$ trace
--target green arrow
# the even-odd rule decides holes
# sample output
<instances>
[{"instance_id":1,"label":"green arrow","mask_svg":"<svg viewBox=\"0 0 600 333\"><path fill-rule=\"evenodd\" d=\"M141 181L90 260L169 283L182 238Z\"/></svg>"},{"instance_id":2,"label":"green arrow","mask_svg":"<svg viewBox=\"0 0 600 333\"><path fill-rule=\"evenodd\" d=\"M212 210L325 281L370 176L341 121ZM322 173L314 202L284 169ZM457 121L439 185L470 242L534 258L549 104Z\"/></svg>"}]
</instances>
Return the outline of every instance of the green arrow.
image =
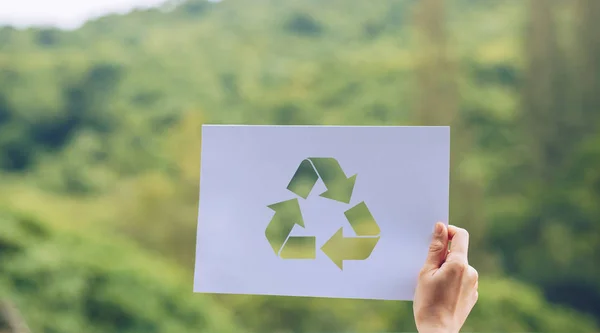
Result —
<instances>
[{"instance_id":1,"label":"green arrow","mask_svg":"<svg viewBox=\"0 0 600 333\"><path fill-rule=\"evenodd\" d=\"M316 259L316 237L312 236L293 236L288 238L286 242L281 251L280 256L283 259Z\"/></svg>"},{"instance_id":2,"label":"green arrow","mask_svg":"<svg viewBox=\"0 0 600 333\"><path fill-rule=\"evenodd\" d=\"M351 225L356 235L361 236L378 236L380 233L380 229L378 225L373 217L364 201L363 201L346 211L345 215L347 219Z\"/></svg>"},{"instance_id":3,"label":"green arrow","mask_svg":"<svg viewBox=\"0 0 600 333\"><path fill-rule=\"evenodd\" d=\"M270 205L269 208L275 211L275 213L266 229L265 235L277 256L296 223L303 228L304 224L299 204L297 198Z\"/></svg>"},{"instance_id":4,"label":"green arrow","mask_svg":"<svg viewBox=\"0 0 600 333\"><path fill-rule=\"evenodd\" d=\"M379 241L379 237L371 237L367 238L363 237L343 237L343 228L340 228L320 249L343 271L343 262L346 260L364 260L369 258L374 248Z\"/></svg>"},{"instance_id":5,"label":"green arrow","mask_svg":"<svg viewBox=\"0 0 600 333\"><path fill-rule=\"evenodd\" d=\"M291 191L303 198L306 199L320 177L328 190L319 195L326 198L338 201L345 203L349 203L353 192L356 176L347 177L336 159L332 158L310 158L302 161L287 188Z\"/></svg>"},{"instance_id":6,"label":"green arrow","mask_svg":"<svg viewBox=\"0 0 600 333\"><path fill-rule=\"evenodd\" d=\"M319 178L319 176L311 163L308 159L304 159L301 163L293 177L288 185L287 189L291 191L301 197L306 199Z\"/></svg>"},{"instance_id":7,"label":"green arrow","mask_svg":"<svg viewBox=\"0 0 600 333\"><path fill-rule=\"evenodd\" d=\"M328 190L319 195L326 198L338 201L345 203L349 203L353 192L354 184L355 186L356 174L350 177L346 177L345 173L336 159L332 158L310 158L309 160L312 162L316 170Z\"/></svg>"}]
</instances>

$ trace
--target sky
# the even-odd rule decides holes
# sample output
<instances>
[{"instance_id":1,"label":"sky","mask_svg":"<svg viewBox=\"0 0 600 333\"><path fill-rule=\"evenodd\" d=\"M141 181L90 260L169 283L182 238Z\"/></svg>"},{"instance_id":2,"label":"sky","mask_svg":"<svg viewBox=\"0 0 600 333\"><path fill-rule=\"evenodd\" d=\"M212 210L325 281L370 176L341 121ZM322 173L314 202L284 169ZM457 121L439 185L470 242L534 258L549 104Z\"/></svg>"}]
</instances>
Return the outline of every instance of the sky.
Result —
<instances>
[{"instance_id":1,"label":"sky","mask_svg":"<svg viewBox=\"0 0 600 333\"><path fill-rule=\"evenodd\" d=\"M112 13L125 13L135 8L146 8L159 5L166 2L166 0L0 0L0 25L11 25L17 27L40 26L53 26L65 29L73 29L78 27L88 19Z\"/></svg>"}]
</instances>

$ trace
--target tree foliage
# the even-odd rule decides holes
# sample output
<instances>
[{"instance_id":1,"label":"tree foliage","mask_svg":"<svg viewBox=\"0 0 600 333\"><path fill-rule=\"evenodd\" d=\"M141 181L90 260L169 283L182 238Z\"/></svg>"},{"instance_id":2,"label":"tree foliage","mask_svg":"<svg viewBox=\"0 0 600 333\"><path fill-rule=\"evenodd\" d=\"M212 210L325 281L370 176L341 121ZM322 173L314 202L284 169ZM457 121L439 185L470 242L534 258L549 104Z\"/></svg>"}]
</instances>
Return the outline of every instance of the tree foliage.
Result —
<instances>
[{"instance_id":1,"label":"tree foliage","mask_svg":"<svg viewBox=\"0 0 600 333\"><path fill-rule=\"evenodd\" d=\"M230 314L205 296L191 297L191 283L177 274L177 268L143 254L136 248L113 237L111 242L94 237L62 231L36 219L17 213L4 210L0 216L2 231L0 235L0 251L2 262L0 269L0 297L12 299L20 308L33 332L188 332L194 330L202 330L224 332L241 332L241 328L235 325Z\"/></svg>"},{"instance_id":2,"label":"tree foliage","mask_svg":"<svg viewBox=\"0 0 600 333\"><path fill-rule=\"evenodd\" d=\"M192 328L237 329L223 309L231 309L244 329L268 331L414 330L409 306L389 303L231 296L214 298L191 295L191 283L180 274L191 276L195 243L202 124L452 125L451 223L468 228L471 234L471 262L482 273L481 300L467 326L472 331L594 331L593 324L578 313L590 314L600 322L600 222L600 26L597 0L474 1L408 0L361 1L191 0L167 2L163 7L98 18L73 31L44 28L0 28L0 204L6 205L0 230L0 287L22 306L33 327L45 332L73 332L84 327L102 331L178 331ZM124 238L118 245L89 240L89 234ZM13 211L26 211L30 219Z\"/></svg>"}]
</instances>

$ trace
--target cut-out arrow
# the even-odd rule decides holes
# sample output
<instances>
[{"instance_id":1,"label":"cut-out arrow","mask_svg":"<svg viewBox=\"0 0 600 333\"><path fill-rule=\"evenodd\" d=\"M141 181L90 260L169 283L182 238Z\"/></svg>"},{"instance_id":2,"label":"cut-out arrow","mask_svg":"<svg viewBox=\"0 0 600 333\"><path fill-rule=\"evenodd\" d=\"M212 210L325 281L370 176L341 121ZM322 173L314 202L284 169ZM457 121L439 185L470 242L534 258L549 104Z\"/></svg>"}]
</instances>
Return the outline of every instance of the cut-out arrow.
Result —
<instances>
[{"instance_id":1,"label":"cut-out arrow","mask_svg":"<svg viewBox=\"0 0 600 333\"><path fill-rule=\"evenodd\" d=\"M297 198L273 204L268 206L271 209L275 211L275 213L272 218L265 231L265 235L275 254L279 255L279 253L287 239L293 228L296 224L304 228L304 223L298 200Z\"/></svg>"},{"instance_id":2,"label":"cut-out arrow","mask_svg":"<svg viewBox=\"0 0 600 333\"><path fill-rule=\"evenodd\" d=\"M316 237L312 236L290 236L287 240L282 249L280 255L282 259L316 259Z\"/></svg>"},{"instance_id":3,"label":"cut-out arrow","mask_svg":"<svg viewBox=\"0 0 600 333\"><path fill-rule=\"evenodd\" d=\"M344 260L364 260L369 258L379 240L380 229L365 203L361 202L345 212L346 217L358 237L343 237L343 227L338 230L320 249L342 270Z\"/></svg>"},{"instance_id":4,"label":"cut-out arrow","mask_svg":"<svg viewBox=\"0 0 600 333\"><path fill-rule=\"evenodd\" d=\"M379 241L379 237L343 237L343 228L340 228L321 248L324 253L343 271L343 262L346 260L365 260L370 256L378 241Z\"/></svg>"},{"instance_id":5,"label":"cut-out arrow","mask_svg":"<svg viewBox=\"0 0 600 333\"><path fill-rule=\"evenodd\" d=\"M295 225L305 227L298 200L292 199L267 206L276 212L275 213L265 231L265 235L275 253L284 259L314 259L316 256L316 238L313 236L295 236L289 237Z\"/></svg>"},{"instance_id":6,"label":"cut-out arrow","mask_svg":"<svg viewBox=\"0 0 600 333\"><path fill-rule=\"evenodd\" d=\"M308 197L319 177L322 180L327 190L319 195L326 198L345 203L349 203L352 195L356 179L356 174L350 177L346 177L345 173L336 159L332 158L316 158L312 157L302 161L292 179L288 185L287 189L305 199Z\"/></svg>"},{"instance_id":7,"label":"cut-out arrow","mask_svg":"<svg viewBox=\"0 0 600 333\"><path fill-rule=\"evenodd\" d=\"M360 202L360 203L349 209L344 213L346 217L357 236L378 236L380 233L380 229L378 225L364 201Z\"/></svg>"}]
</instances>

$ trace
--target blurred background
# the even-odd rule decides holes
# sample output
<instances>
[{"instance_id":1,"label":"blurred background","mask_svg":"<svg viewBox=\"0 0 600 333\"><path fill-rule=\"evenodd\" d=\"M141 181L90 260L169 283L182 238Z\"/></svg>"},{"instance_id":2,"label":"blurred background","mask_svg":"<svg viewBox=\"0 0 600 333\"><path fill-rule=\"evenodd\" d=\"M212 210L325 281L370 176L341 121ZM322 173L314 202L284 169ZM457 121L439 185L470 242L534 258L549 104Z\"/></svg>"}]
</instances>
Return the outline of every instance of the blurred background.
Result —
<instances>
[{"instance_id":1,"label":"blurred background","mask_svg":"<svg viewBox=\"0 0 600 333\"><path fill-rule=\"evenodd\" d=\"M411 302L395 302L192 294L202 124L448 125L452 126L451 223L469 229L471 236L470 262L481 272L480 299L462 331L493 332L599 332L600 322L600 19L600 0L226 0L150 1L145 4L112 0L112 14L105 14L103 1L1 1L0 6L0 300L0 332L10 332L14 322L25 322L32 332L65 333L98 332L415 332Z\"/></svg>"}]
</instances>

